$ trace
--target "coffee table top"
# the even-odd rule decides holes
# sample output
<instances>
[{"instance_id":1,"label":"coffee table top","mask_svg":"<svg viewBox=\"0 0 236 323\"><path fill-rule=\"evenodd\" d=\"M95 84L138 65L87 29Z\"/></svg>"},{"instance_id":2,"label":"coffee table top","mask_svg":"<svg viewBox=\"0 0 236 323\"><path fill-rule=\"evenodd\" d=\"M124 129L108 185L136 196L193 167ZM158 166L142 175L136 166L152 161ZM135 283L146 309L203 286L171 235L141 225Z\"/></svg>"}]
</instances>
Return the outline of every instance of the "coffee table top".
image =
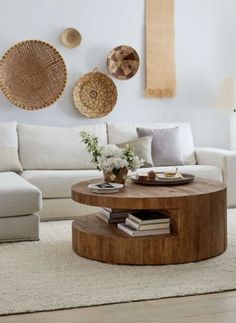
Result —
<instances>
[{"instance_id":1,"label":"coffee table top","mask_svg":"<svg viewBox=\"0 0 236 323\"><path fill-rule=\"evenodd\" d=\"M81 182L72 186L72 199L77 202L88 205L112 208L125 209L152 209L161 208L170 207L176 207L176 203L181 203L187 198L193 198L201 195L205 195L224 190L226 187L224 183L207 179L200 178L196 178L193 182L188 184L172 186L146 186L133 183L130 179L127 180L125 188L118 193L108 194L102 194L92 193L88 188L88 184L99 182L101 182L101 179L97 179Z\"/></svg>"}]
</instances>

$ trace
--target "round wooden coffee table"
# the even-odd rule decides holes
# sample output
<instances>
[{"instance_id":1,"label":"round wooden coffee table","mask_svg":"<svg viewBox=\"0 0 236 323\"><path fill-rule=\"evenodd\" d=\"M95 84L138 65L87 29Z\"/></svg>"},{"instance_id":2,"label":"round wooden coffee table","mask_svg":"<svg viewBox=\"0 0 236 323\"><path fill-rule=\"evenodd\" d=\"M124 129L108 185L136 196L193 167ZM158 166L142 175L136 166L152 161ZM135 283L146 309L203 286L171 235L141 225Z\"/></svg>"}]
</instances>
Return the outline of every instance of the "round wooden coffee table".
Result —
<instances>
[{"instance_id":1,"label":"round wooden coffee table","mask_svg":"<svg viewBox=\"0 0 236 323\"><path fill-rule=\"evenodd\" d=\"M196 178L192 183L186 185L170 186L141 186L128 180L125 189L121 192L113 194L95 194L90 192L87 187L90 183L98 182L98 179L79 183L72 187L72 197L74 201L88 205L112 208L134 209L161 210L170 216L171 226L171 234L166 235L138 237L130 237L118 229L115 225L107 224L95 215L96 213L81 217L73 222L72 229L72 242L74 251L81 256L91 259L114 264L152 265L163 264L176 264L204 260L219 255L225 251L227 244L227 225L226 186L222 183L215 181L200 178Z\"/></svg>"}]
</instances>

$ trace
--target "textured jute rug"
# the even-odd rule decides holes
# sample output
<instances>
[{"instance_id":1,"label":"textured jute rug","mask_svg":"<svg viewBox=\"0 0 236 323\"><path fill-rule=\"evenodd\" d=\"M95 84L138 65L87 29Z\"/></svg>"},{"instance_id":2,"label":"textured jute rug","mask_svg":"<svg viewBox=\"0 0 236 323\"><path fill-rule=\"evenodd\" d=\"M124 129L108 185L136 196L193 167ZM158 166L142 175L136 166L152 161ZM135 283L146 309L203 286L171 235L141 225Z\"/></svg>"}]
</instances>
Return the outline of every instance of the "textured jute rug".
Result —
<instances>
[{"instance_id":1,"label":"textured jute rug","mask_svg":"<svg viewBox=\"0 0 236 323\"><path fill-rule=\"evenodd\" d=\"M0 245L0 314L7 314L40 311L124 302L208 293L236 289L236 210L228 210L228 249L224 254L206 261L181 265L157 266L121 266L104 264L79 257L73 251L71 245L71 221L49 222L41 224L41 241L37 242L6 243Z\"/></svg>"}]
</instances>

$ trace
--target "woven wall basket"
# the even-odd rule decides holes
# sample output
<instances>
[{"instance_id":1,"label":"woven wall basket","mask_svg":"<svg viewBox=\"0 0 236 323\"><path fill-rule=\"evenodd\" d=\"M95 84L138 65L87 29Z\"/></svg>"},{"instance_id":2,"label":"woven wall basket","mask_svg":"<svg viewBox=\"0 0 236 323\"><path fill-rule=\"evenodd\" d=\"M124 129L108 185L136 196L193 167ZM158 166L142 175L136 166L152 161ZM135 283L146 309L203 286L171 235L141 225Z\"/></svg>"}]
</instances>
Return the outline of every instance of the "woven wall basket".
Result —
<instances>
[{"instance_id":1,"label":"woven wall basket","mask_svg":"<svg viewBox=\"0 0 236 323\"><path fill-rule=\"evenodd\" d=\"M102 117L106 115L112 111L116 103L117 99L117 90L115 85L113 81L106 75L102 73L95 69L94 71L86 74L78 80L75 84L73 92L73 98L75 105L82 115L91 118Z\"/></svg>"},{"instance_id":2,"label":"woven wall basket","mask_svg":"<svg viewBox=\"0 0 236 323\"><path fill-rule=\"evenodd\" d=\"M120 80L125 80L129 79L135 75L138 70L140 61L137 53L132 47L124 45L122 45L115 48L108 54L107 61L107 67L112 76Z\"/></svg>"},{"instance_id":3,"label":"woven wall basket","mask_svg":"<svg viewBox=\"0 0 236 323\"><path fill-rule=\"evenodd\" d=\"M0 87L5 95L14 105L27 110L35 110L44 108L54 103L61 95L65 87L67 79L67 73L65 64L63 58L57 50L49 44L38 40L29 40L18 43L7 51L0 61Z\"/></svg>"},{"instance_id":4,"label":"woven wall basket","mask_svg":"<svg viewBox=\"0 0 236 323\"><path fill-rule=\"evenodd\" d=\"M82 38L80 33L77 29L73 28L67 28L61 33L60 38L61 42L65 47L70 48L74 48L80 45Z\"/></svg>"}]
</instances>

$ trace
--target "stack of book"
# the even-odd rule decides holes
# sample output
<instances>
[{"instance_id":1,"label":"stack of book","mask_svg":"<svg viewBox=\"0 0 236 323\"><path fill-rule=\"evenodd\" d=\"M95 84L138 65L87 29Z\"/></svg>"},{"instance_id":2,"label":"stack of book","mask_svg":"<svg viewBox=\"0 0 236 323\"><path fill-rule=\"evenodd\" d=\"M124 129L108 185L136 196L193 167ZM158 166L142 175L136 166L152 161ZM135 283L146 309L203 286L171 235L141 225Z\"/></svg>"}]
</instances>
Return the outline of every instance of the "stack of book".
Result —
<instances>
[{"instance_id":1,"label":"stack of book","mask_svg":"<svg viewBox=\"0 0 236 323\"><path fill-rule=\"evenodd\" d=\"M101 208L99 213L97 214L99 217L100 218L107 223L111 224L124 223L128 215L128 214L131 210L120 209L102 208Z\"/></svg>"},{"instance_id":2,"label":"stack of book","mask_svg":"<svg viewBox=\"0 0 236 323\"><path fill-rule=\"evenodd\" d=\"M145 211L135 212L129 213L127 218L125 219L125 223L119 223L118 226L119 229L131 236L142 236L155 235L170 234L170 218L166 215L156 211L155 212Z\"/></svg>"}]
</instances>

